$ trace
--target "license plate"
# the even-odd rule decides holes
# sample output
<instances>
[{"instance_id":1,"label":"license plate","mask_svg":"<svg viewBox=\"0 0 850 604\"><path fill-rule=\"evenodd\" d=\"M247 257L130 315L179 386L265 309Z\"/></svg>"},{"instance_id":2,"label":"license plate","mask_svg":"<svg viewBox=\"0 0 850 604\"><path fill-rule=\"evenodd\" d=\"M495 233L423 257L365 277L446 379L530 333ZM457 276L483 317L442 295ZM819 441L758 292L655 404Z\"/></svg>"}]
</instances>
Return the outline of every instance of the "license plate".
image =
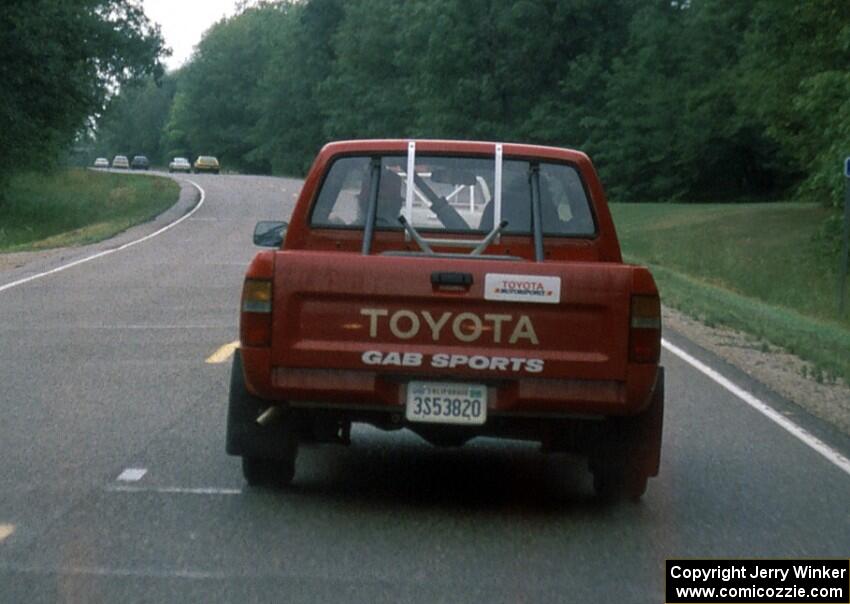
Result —
<instances>
[{"instance_id":1,"label":"license plate","mask_svg":"<svg viewBox=\"0 0 850 604\"><path fill-rule=\"evenodd\" d=\"M485 424L487 413L487 387L479 384L436 382L409 382L407 389L406 420L413 422L478 425Z\"/></svg>"}]
</instances>

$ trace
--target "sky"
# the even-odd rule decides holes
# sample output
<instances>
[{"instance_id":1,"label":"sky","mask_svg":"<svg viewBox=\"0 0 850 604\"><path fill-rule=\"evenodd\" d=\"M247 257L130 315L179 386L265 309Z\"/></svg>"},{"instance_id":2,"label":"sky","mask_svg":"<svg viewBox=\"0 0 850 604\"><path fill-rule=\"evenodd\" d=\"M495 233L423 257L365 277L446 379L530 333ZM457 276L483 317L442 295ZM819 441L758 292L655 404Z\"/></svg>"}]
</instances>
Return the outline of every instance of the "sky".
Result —
<instances>
[{"instance_id":1,"label":"sky","mask_svg":"<svg viewBox=\"0 0 850 604\"><path fill-rule=\"evenodd\" d=\"M167 46L171 47L173 55L164 61L169 70L179 68L190 56L194 47L200 40L204 31L223 16L228 16L234 13L235 0L142 0L146 15L153 21L159 23Z\"/></svg>"}]
</instances>

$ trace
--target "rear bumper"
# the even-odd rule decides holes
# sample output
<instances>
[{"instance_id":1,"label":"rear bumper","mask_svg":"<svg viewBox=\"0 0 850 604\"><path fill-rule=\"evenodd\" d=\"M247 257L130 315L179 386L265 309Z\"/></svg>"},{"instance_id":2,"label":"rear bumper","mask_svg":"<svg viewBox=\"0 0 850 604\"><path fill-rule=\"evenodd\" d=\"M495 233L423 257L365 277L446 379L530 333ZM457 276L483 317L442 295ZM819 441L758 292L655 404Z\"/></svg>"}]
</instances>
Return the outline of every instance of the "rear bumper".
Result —
<instances>
[{"instance_id":1,"label":"rear bumper","mask_svg":"<svg viewBox=\"0 0 850 604\"><path fill-rule=\"evenodd\" d=\"M460 380L455 376L433 376L434 380L467 381L486 384L488 390L488 415L495 417L556 417L594 419L635 414L646 408L655 385L657 365L631 366L627 380L552 379L525 377L521 379L488 379ZM247 388L251 393L272 403L277 401L297 407L404 414L407 383L413 376L362 370L318 369L272 367L268 348L242 348Z\"/></svg>"}]
</instances>

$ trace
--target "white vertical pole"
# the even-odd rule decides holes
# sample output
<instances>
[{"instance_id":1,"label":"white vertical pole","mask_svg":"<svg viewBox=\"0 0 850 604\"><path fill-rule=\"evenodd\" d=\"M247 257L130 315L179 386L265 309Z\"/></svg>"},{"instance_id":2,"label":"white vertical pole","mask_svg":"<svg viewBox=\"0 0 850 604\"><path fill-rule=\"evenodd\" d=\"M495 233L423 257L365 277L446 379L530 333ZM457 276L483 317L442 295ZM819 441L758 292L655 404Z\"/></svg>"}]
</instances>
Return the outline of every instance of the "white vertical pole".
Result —
<instances>
[{"instance_id":1,"label":"white vertical pole","mask_svg":"<svg viewBox=\"0 0 850 604\"><path fill-rule=\"evenodd\" d=\"M503 152L503 148L502 144L496 144L495 149L495 178L494 187L495 191L494 202L494 217L493 228L500 224L502 214L501 210L502 188L502 174ZM497 236L496 242L499 242L500 236Z\"/></svg>"},{"instance_id":2,"label":"white vertical pole","mask_svg":"<svg viewBox=\"0 0 850 604\"><path fill-rule=\"evenodd\" d=\"M406 179L405 217L409 224L413 225L412 215L414 191L415 167L415 157L416 143L412 141L408 144ZM410 236L405 229L405 237L409 242Z\"/></svg>"}]
</instances>

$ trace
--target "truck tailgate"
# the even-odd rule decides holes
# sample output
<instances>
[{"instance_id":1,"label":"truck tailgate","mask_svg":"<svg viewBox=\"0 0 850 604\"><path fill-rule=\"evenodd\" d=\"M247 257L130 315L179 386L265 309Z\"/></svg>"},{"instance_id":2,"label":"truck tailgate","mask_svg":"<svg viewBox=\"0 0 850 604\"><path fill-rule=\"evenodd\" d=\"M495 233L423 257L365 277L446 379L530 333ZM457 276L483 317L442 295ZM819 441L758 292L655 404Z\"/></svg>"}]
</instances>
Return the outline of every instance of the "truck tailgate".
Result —
<instances>
[{"instance_id":1,"label":"truck tailgate","mask_svg":"<svg viewBox=\"0 0 850 604\"><path fill-rule=\"evenodd\" d=\"M527 377L590 380L626 380L632 267L606 263L523 263L490 259L452 259L421 256L362 256L332 252L284 251L277 253L274 289L274 318L271 363L275 367L371 370L381 373L442 375L481 380Z\"/></svg>"}]
</instances>

